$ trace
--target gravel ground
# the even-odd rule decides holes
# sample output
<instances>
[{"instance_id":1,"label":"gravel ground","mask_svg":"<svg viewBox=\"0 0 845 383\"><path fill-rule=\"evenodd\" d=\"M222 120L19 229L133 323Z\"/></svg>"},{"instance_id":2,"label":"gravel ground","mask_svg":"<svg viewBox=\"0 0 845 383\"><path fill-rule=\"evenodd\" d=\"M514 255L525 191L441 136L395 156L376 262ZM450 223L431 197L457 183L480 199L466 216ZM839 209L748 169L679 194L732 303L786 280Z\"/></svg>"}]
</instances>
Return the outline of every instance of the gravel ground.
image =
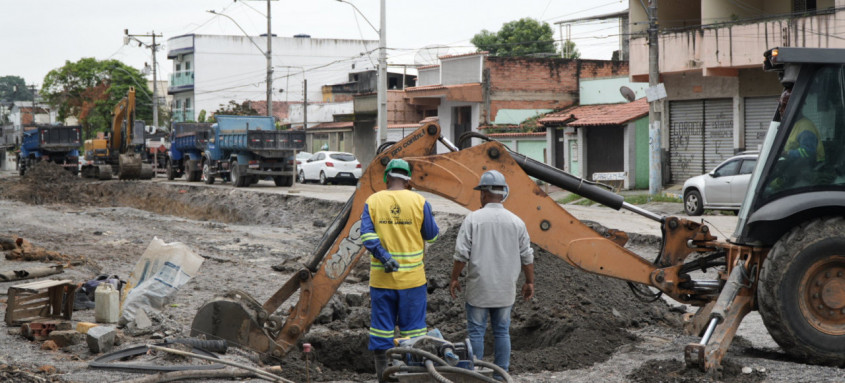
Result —
<instances>
[{"instance_id":1,"label":"gravel ground","mask_svg":"<svg viewBox=\"0 0 845 383\"><path fill-rule=\"evenodd\" d=\"M53 174L47 183L5 175L0 180L0 236L20 235L40 247L87 259L84 264L67 269L60 277L80 282L102 273L126 276L153 237L185 243L206 259L197 277L181 289L161 314L162 330L187 336L194 314L203 303L230 289L242 289L263 302L291 276L291 272L272 272L271 265L295 265L298 260L308 256L323 232L323 225L339 207L339 202L313 199L308 191L294 195L272 195L248 190L142 182L88 182ZM520 302L514 310L512 371L519 382L592 382L596 381L677 382L737 381L742 382L845 382L845 371L839 368L805 365L789 360L768 335L758 315L752 312L743 323L725 360L724 375L713 377L683 367L683 346L699 339L681 334L680 313L692 309L667 302L644 304L635 300L621 282L578 272L550 254L538 250L538 296L533 302ZM366 265L359 265L349 283L342 284L336 297L304 339L314 344L316 361L311 361L311 378L322 382L372 381L370 357L365 350L368 321ZM138 374L88 369L86 363L95 358L83 344L56 351L43 351L40 344L0 330L0 377L12 381L27 381L19 370L29 370L42 379L81 382L112 382L135 378ZM430 290L429 327L439 327L450 340L464 336L462 301L453 301L445 288L458 215L437 214L445 236L428 250L427 268ZM303 353L294 350L282 363L284 377L305 382ZM632 239L631 250L651 258L656 250L654 238ZM255 353L233 349L224 357L253 365L260 363ZM21 269L35 265L31 262L0 260L0 271ZM149 341L149 335L134 337L123 334L121 348ZM93 321L93 310L74 312L74 320ZM19 282L0 283L1 293ZM43 366L53 366L55 371L36 372Z\"/></svg>"}]
</instances>

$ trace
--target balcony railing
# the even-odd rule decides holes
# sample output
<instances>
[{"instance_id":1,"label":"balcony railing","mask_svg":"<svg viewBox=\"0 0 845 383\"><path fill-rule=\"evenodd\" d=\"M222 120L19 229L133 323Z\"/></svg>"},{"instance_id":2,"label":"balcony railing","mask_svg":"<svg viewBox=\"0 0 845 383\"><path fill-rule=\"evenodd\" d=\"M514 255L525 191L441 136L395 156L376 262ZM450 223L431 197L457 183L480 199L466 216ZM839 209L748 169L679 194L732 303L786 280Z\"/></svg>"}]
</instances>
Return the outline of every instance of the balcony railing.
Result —
<instances>
[{"instance_id":1,"label":"balcony railing","mask_svg":"<svg viewBox=\"0 0 845 383\"><path fill-rule=\"evenodd\" d=\"M172 122L194 121L194 108L189 108L181 109L182 108L173 110Z\"/></svg>"},{"instance_id":2,"label":"balcony railing","mask_svg":"<svg viewBox=\"0 0 845 383\"><path fill-rule=\"evenodd\" d=\"M190 85L194 84L194 71L178 71L171 74L170 87L173 88Z\"/></svg>"}]
</instances>

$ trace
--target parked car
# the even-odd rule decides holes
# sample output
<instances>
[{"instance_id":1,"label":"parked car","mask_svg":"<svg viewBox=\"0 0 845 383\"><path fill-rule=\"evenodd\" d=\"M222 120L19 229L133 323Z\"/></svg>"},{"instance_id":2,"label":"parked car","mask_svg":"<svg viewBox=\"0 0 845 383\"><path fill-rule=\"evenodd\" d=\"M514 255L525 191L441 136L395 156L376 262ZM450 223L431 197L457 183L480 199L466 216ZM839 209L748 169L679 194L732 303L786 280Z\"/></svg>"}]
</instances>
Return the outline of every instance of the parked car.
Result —
<instances>
[{"instance_id":1,"label":"parked car","mask_svg":"<svg viewBox=\"0 0 845 383\"><path fill-rule=\"evenodd\" d=\"M746 153L729 158L709 173L689 178L683 185L683 197L684 209L687 214L693 216L701 215L705 209L720 210L739 210L745 196L750 181L751 175L756 165L758 157L758 153Z\"/></svg>"},{"instance_id":2,"label":"parked car","mask_svg":"<svg viewBox=\"0 0 845 383\"><path fill-rule=\"evenodd\" d=\"M362 166L353 154L349 153L328 151L321 151L314 154L300 165L299 176L299 182L304 183L308 181L319 181L319 183L324 185L330 182L337 183L342 181L355 182L362 176Z\"/></svg>"},{"instance_id":3,"label":"parked car","mask_svg":"<svg viewBox=\"0 0 845 383\"><path fill-rule=\"evenodd\" d=\"M296 158L297 162L297 166L299 166L313 156L313 154L309 152L302 151L297 153Z\"/></svg>"}]
</instances>

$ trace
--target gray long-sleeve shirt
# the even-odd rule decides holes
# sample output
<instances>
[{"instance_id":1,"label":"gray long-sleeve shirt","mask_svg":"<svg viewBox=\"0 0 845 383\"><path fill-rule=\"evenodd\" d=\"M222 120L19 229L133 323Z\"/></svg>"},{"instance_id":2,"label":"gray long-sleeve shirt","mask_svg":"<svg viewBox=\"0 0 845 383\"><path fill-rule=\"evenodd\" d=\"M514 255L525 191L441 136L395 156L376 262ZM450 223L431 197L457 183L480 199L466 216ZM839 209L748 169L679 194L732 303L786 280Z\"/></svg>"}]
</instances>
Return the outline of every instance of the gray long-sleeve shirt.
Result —
<instances>
[{"instance_id":1,"label":"gray long-sleeve shirt","mask_svg":"<svg viewBox=\"0 0 845 383\"><path fill-rule=\"evenodd\" d=\"M489 308L510 306L515 302L516 284L522 265L533 264L533 250L530 246L530 239L524 222L500 203L488 203L484 207L469 214L465 219L457 236L455 260L467 263L466 301L473 306Z\"/></svg>"}]
</instances>

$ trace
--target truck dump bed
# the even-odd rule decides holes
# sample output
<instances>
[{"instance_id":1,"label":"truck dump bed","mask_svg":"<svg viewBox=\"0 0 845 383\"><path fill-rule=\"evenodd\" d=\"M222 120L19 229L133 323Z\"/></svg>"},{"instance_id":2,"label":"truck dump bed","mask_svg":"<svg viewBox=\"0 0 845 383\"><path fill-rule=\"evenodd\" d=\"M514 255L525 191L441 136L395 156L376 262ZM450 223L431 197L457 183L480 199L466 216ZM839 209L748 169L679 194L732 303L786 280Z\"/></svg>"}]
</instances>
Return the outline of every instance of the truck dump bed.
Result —
<instances>
[{"instance_id":1,"label":"truck dump bed","mask_svg":"<svg viewBox=\"0 0 845 383\"><path fill-rule=\"evenodd\" d=\"M33 151L38 150L61 151L66 151L76 149L80 146L81 140L81 126L39 126L24 133L23 145L26 150Z\"/></svg>"}]
</instances>

